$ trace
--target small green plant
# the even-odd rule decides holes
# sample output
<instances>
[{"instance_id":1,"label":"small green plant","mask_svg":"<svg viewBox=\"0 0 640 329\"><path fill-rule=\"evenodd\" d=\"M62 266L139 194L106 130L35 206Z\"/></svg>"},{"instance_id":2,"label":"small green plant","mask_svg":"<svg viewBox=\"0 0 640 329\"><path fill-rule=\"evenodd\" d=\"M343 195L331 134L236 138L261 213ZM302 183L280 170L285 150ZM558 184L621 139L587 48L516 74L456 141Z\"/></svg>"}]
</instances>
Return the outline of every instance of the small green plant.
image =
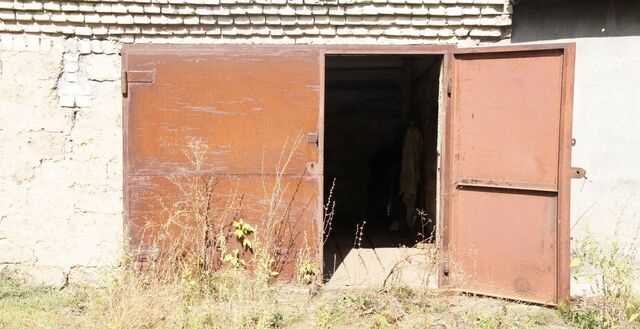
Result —
<instances>
[{"instance_id":1,"label":"small green plant","mask_svg":"<svg viewBox=\"0 0 640 329\"><path fill-rule=\"evenodd\" d=\"M278 312L273 312L269 318L268 317L267 326L270 328L283 328L285 325L284 316L282 313Z\"/></svg>"},{"instance_id":2,"label":"small green plant","mask_svg":"<svg viewBox=\"0 0 640 329\"><path fill-rule=\"evenodd\" d=\"M241 244L244 249L249 250L253 250L253 245L252 240L249 239L249 236L255 233L256 231L254 227L246 223L242 218L237 221L233 221L232 225L235 230L234 233L235 236Z\"/></svg>"},{"instance_id":3,"label":"small green plant","mask_svg":"<svg viewBox=\"0 0 640 329\"><path fill-rule=\"evenodd\" d=\"M583 301L582 308L576 307L569 308L570 312L565 312L564 317L573 323L583 328L602 327L608 328L621 326L638 320L638 310L634 303L638 298L634 296L633 285L639 277L635 262L638 255L637 239L628 244L622 243L616 231L614 238L605 240L596 239L593 234L589 231L580 239L575 242L572 254L571 267L575 279L583 279L591 283L593 293L597 296L589 301Z\"/></svg>"},{"instance_id":4,"label":"small green plant","mask_svg":"<svg viewBox=\"0 0 640 329\"><path fill-rule=\"evenodd\" d=\"M307 260L305 260L302 264L298 270L298 277L299 281L305 284L310 284L314 281L316 274L316 269L313 263Z\"/></svg>"}]
</instances>

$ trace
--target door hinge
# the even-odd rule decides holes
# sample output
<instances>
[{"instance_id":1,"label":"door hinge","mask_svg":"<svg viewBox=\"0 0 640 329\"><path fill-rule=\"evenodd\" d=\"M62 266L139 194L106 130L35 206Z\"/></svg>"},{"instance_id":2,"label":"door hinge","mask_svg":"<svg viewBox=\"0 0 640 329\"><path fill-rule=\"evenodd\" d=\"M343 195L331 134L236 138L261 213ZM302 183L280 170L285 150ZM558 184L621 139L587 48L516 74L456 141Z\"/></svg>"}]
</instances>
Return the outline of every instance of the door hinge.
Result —
<instances>
[{"instance_id":1,"label":"door hinge","mask_svg":"<svg viewBox=\"0 0 640 329\"><path fill-rule=\"evenodd\" d=\"M451 97L452 93L452 82L450 78L447 82L447 96L450 97Z\"/></svg>"},{"instance_id":2,"label":"door hinge","mask_svg":"<svg viewBox=\"0 0 640 329\"><path fill-rule=\"evenodd\" d=\"M123 95L128 95L128 87L129 83L153 83L154 79L154 71L129 71L125 70L122 72L121 85L121 91Z\"/></svg>"}]
</instances>

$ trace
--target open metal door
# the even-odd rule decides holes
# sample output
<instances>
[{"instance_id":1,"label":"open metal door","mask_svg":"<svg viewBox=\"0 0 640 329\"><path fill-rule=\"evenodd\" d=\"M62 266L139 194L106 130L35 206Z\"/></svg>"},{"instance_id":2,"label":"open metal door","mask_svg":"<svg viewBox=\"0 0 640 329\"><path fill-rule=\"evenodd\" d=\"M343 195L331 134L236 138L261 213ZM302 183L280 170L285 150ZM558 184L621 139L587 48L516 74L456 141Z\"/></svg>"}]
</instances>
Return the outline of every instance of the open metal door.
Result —
<instances>
[{"instance_id":1,"label":"open metal door","mask_svg":"<svg viewBox=\"0 0 640 329\"><path fill-rule=\"evenodd\" d=\"M280 256L276 259L283 271L280 277L289 277L294 274L293 265L302 250L312 260L319 255L321 215L319 211L322 199L321 158L318 143L319 129L322 58L318 49L265 46L183 46L134 45L123 49L123 68L125 171L125 219L133 248L143 260L155 231L147 228L164 222L175 204L185 198L185 186L194 182L212 182L211 205L216 215L231 220L241 218L257 227L259 234L273 234L270 238ZM270 216L282 222L270 230L264 229ZM204 154L201 164L194 156L193 150Z\"/></svg>"},{"instance_id":2,"label":"open metal door","mask_svg":"<svg viewBox=\"0 0 640 329\"><path fill-rule=\"evenodd\" d=\"M450 60L451 84L449 91L450 104L447 153L448 171L445 186L444 246L450 262L443 268L442 284L462 291L552 305L569 296L569 198L571 131L571 115L574 51L573 45L544 45L483 48L454 51Z\"/></svg>"}]
</instances>

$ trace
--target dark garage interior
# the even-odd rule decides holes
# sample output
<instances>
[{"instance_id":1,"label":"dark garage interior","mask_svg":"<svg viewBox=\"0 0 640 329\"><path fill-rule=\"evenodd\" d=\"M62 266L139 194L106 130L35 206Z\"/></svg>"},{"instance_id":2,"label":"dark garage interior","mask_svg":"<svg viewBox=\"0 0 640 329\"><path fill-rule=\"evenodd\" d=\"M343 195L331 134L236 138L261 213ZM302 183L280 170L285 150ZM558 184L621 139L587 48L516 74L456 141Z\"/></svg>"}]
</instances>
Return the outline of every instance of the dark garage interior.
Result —
<instances>
[{"instance_id":1,"label":"dark garage interior","mask_svg":"<svg viewBox=\"0 0 640 329\"><path fill-rule=\"evenodd\" d=\"M327 279L352 248L383 248L413 247L419 242L432 242L435 228L437 179L439 85L442 57L437 55L359 55L339 56L326 56L325 69L324 182L325 204L334 204L334 214L324 247L325 273Z\"/></svg>"}]
</instances>

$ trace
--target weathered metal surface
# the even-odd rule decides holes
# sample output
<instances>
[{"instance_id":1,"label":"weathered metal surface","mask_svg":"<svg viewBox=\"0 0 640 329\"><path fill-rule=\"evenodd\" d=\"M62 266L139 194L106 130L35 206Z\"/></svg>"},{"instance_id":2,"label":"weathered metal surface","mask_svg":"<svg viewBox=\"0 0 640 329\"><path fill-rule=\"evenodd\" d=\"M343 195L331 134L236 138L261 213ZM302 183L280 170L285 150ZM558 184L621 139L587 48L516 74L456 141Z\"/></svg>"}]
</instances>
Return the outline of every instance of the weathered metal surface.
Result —
<instances>
[{"instance_id":1,"label":"weathered metal surface","mask_svg":"<svg viewBox=\"0 0 640 329\"><path fill-rule=\"evenodd\" d=\"M557 49L550 47L501 48L468 50L453 55L450 134L448 144L448 185L457 188L447 189L446 200L445 246L451 258L446 283L453 287L470 292L548 304L554 304L568 293L568 278L564 273L566 259L562 256L568 234L563 228L567 217L568 190L559 184L565 179L567 152L560 154L560 149L572 142L565 129L567 122L562 116L566 106L567 78L564 46Z\"/></svg>"},{"instance_id":2,"label":"weathered metal surface","mask_svg":"<svg viewBox=\"0 0 640 329\"><path fill-rule=\"evenodd\" d=\"M305 143L305 133L319 131L320 89L320 56L318 50L277 47L245 47L241 46L185 48L175 47L145 47L129 46L123 52L124 69L140 81L152 79L152 83L129 83L125 106L125 216L131 232L134 249L142 245L141 226L164 221L161 203L170 205L185 196L176 190L176 181L191 182L195 176L216 181L214 195L218 202L215 207L224 207L228 190L234 190L242 201L234 216L261 227L268 216L271 192L278 176L285 189L277 211L286 211L287 221L295 222L287 230L297 232L283 237L283 244L295 246L286 250L311 249L311 257L316 257L320 233L318 229L321 172L315 169L321 167L318 145ZM197 170L189 154L189 143L195 140L207 145L205 159ZM298 143L294 151L289 153L296 139ZM280 209L286 203L288 209ZM154 72L149 74L132 72Z\"/></svg>"}]
</instances>

